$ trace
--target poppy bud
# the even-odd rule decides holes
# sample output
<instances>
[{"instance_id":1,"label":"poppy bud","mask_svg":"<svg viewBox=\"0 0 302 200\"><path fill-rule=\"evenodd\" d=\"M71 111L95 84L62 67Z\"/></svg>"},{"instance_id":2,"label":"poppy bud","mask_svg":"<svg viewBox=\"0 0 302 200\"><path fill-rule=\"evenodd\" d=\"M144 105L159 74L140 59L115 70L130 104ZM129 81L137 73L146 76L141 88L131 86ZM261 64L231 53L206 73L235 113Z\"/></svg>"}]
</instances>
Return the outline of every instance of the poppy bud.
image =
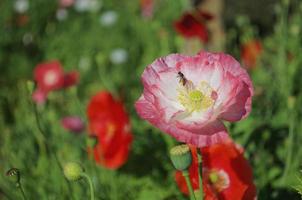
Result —
<instances>
[{"instance_id":1,"label":"poppy bud","mask_svg":"<svg viewBox=\"0 0 302 200\"><path fill-rule=\"evenodd\" d=\"M20 181L20 173L19 169L15 168L13 168L9 169L6 173L6 177L7 176L14 182L18 184Z\"/></svg>"},{"instance_id":2,"label":"poppy bud","mask_svg":"<svg viewBox=\"0 0 302 200\"><path fill-rule=\"evenodd\" d=\"M82 178L82 173L83 175L84 170L81 165L75 162L70 162L65 165L63 171L64 169L64 174L66 178L70 181L76 181Z\"/></svg>"},{"instance_id":3,"label":"poppy bud","mask_svg":"<svg viewBox=\"0 0 302 200\"><path fill-rule=\"evenodd\" d=\"M179 170L184 171L182 170L187 170L191 164L192 160L192 158L189 146L185 144L181 145L178 145L174 147L170 150L170 157L173 164L176 169Z\"/></svg>"}]
</instances>

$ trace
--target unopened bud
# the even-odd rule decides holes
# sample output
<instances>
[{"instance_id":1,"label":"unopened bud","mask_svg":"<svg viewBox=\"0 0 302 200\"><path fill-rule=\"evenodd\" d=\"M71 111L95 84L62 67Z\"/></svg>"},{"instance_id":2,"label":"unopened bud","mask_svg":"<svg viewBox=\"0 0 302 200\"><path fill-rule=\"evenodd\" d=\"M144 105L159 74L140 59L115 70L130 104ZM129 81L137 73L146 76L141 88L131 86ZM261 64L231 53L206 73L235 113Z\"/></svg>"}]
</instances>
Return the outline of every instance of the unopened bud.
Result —
<instances>
[{"instance_id":1,"label":"unopened bud","mask_svg":"<svg viewBox=\"0 0 302 200\"><path fill-rule=\"evenodd\" d=\"M70 162L65 165L63 171L64 169L64 174L66 178L70 181L76 181L82 178L82 174L84 171L84 170L81 165L75 162Z\"/></svg>"},{"instance_id":2,"label":"unopened bud","mask_svg":"<svg viewBox=\"0 0 302 200\"><path fill-rule=\"evenodd\" d=\"M6 173L6 177L7 175L13 182L18 183L20 182L20 173L19 169L15 168L13 168L9 169Z\"/></svg>"},{"instance_id":3,"label":"unopened bud","mask_svg":"<svg viewBox=\"0 0 302 200\"><path fill-rule=\"evenodd\" d=\"M181 145L178 145L174 147L170 150L170 157L172 162L174 166L177 170L181 170L182 171L188 169L191 164L192 160L192 157L189 146L185 144Z\"/></svg>"}]
</instances>

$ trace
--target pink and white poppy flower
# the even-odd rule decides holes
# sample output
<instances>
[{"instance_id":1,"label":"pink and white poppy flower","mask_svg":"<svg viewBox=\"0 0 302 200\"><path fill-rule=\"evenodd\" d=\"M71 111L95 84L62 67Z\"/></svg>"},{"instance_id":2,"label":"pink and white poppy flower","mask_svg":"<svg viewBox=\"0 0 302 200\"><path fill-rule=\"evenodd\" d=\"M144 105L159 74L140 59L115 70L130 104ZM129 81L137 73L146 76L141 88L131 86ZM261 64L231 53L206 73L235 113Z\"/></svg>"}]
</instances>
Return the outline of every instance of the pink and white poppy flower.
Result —
<instances>
[{"instance_id":1,"label":"pink and white poppy flower","mask_svg":"<svg viewBox=\"0 0 302 200\"><path fill-rule=\"evenodd\" d=\"M247 73L232 56L221 53L215 53L201 52L195 56L186 56L178 54L173 54L157 59L145 69L142 75L142 81L144 88L143 93L135 105L138 114L143 118L161 130L173 136L179 141L195 145L201 147L223 142L228 136L227 131L222 121L223 120L232 122L241 120L247 116L251 110L251 98L253 94L253 87L250 79Z\"/></svg>"}]
</instances>

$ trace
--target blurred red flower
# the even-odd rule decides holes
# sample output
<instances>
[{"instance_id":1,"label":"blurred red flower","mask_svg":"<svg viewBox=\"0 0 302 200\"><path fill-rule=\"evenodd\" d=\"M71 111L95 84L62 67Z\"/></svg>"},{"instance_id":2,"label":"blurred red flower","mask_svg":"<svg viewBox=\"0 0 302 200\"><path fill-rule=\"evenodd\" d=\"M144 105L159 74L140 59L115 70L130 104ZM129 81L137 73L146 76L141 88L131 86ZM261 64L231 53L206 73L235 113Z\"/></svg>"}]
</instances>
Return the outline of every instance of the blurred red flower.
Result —
<instances>
[{"instance_id":1,"label":"blurred red flower","mask_svg":"<svg viewBox=\"0 0 302 200\"><path fill-rule=\"evenodd\" d=\"M74 85L78 83L79 79L79 74L77 71L73 71L68 73L64 73L64 71L60 62L55 60L54 61L44 62L46 63L41 63L36 66L34 70L34 78L36 82L37 86L37 88L33 93L33 97L32 95L33 100L37 103L42 104L46 101L48 93L54 90L57 90L69 87Z\"/></svg>"},{"instance_id":2,"label":"blurred red flower","mask_svg":"<svg viewBox=\"0 0 302 200\"><path fill-rule=\"evenodd\" d=\"M243 155L243 149L238 146L231 141L223 144L217 144L207 147L202 148L203 170L203 182L204 200L252 200L256 199L256 188L253 182L252 170L247 161ZM189 169L190 179L194 190L199 189L198 172L198 165L196 148L191 148L193 157L193 162ZM179 188L183 193L188 194L188 189L186 185L185 180L182 175L178 170L175 175L175 179Z\"/></svg>"},{"instance_id":3,"label":"blurred red flower","mask_svg":"<svg viewBox=\"0 0 302 200\"><path fill-rule=\"evenodd\" d=\"M75 0L59 0L59 5L62 7L68 7L72 6L75 2Z\"/></svg>"},{"instance_id":4,"label":"blurred red flower","mask_svg":"<svg viewBox=\"0 0 302 200\"><path fill-rule=\"evenodd\" d=\"M141 15L145 18L151 18L153 17L154 7L154 2L155 4L154 0L140 0Z\"/></svg>"},{"instance_id":5,"label":"blurred red flower","mask_svg":"<svg viewBox=\"0 0 302 200\"><path fill-rule=\"evenodd\" d=\"M178 20L174 22L174 27L176 31L184 37L187 38L192 38L196 37L200 39L201 41L205 43L209 41L208 31L205 23L213 18L213 16L208 13L204 12L199 11L192 13L184 13L184 15Z\"/></svg>"},{"instance_id":6,"label":"blurred red flower","mask_svg":"<svg viewBox=\"0 0 302 200\"><path fill-rule=\"evenodd\" d=\"M61 63L58 61L52 61L43 63L37 65L34 71L34 77L37 83L37 87L42 90L45 91L49 91L58 89L62 88L64 81L64 72L62 68Z\"/></svg>"},{"instance_id":7,"label":"blurred red flower","mask_svg":"<svg viewBox=\"0 0 302 200\"><path fill-rule=\"evenodd\" d=\"M96 136L98 140L97 144L93 150L94 157L96 162L105 167L111 169L115 169L120 167L128 160L129 149L132 142L133 137L130 131L130 125L129 118L124 108L122 103L114 99L110 93L105 91L102 91L93 96L88 105L87 109L87 113L89 124L89 129L92 135Z\"/></svg>"},{"instance_id":8,"label":"blurred red flower","mask_svg":"<svg viewBox=\"0 0 302 200\"><path fill-rule=\"evenodd\" d=\"M66 88L74 85L78 83L79 79L79 72L77 71L74 71L64 74L63 87Z\"/></svg>"},{"instance_id":9,"label":"blurred red flower","mask_svg":"<svg viewBox=\"0 0 302 200\"><path fill-rule=\"evenodd\" d=\"M262 52L262 43L258 40L251 40L245 43L241 46L241 58L244 65L249 69L250 69L254 68L257 62L257 60L261 54Z\"/></svg>"}]
</instances>

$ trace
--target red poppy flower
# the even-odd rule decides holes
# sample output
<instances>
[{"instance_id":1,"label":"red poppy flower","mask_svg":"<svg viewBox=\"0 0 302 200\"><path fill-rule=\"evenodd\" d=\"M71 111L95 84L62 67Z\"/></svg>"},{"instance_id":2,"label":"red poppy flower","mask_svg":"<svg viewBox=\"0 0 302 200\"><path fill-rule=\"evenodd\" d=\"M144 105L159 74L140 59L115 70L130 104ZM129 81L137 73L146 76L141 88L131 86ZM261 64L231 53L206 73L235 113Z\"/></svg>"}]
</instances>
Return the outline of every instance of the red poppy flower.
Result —
<instances>
[{"instance_id":1,"label":"red poppy flower","mask_svg":"<svg viewBox=\"0 0 302 200\"><path fill-rule=\"evenodd\" d=\"M59 0L59 5L62 7L68 7L72 6L75 2L75 0Z\"/></svg>"},{"instance_id":2,"label":"red poppy flower","mask_svg":"<svg viewBox=\"0 0 302 200\"><path fill-rule=\"evenodd\" d=\"M241 50L241 58L243 62L243 63L246 67L250 69L254 68L260 55L262 51L262 45L260 41L258 40L250 40L242 45Z\"/></svg>"},{"instance_id":3,"label":"red poppy flower","mask_svg":"<svg viewBox=\"0 0 302 200\"><path fill-rule=\"evenodd\" d=\"M203 168L203 182L204 200L254 200L256 197L256 188L253 183L252 170L247 161L243 155L243 150L231 142L223 144L218 144L202 148ZM192 153L193 157L193 162L189 170L191 182L194 190L199 189L198 176L198 167L196 149L193 149ZM186 186L185 181L180 172L176 172L175 179L180 189L183 193L188 194L188 190Z\"/></svg>"},{"instance_id":4,"label":"red poppy flower","mask_svg":"<svg viewBox=\"0 0 302 200\"><path fill-rule=\"evenodd\" d=\"M110 93L104 91L96 94L90 101L87 108L87 114L89 122L89 129L92 135L96 136L98 140L97 145L93 148L94 157L97 163L111 169L115 169L120 167L128 160L129 149L132 142L132 135L130 132L130 127L129 118L121 102L115 100Z\"/></svg>"},{"instance_id":5,"label":"red poppy flower","mask_svg":"<svg viewBox=\"0 0 302 200\"><path fill-rule=\"evenodd\" d=\"M50 61L44 63L38 64L34 70L34 78L37 84L37 89L33 92L33 96L32 97L35 102L39 104L43 104L46 101L48 93L54 90L57 90L69 87L74 85L78 83L79 79L79 74L77 71L73 71L68 73L64 73L64 71L59 61Z\"/></svg>"},{"instance_id":6,"label":"red poppy flower","mask_svg":"<svg viewBox=\"0 0 302 200\"><path fill-rule=\"evenodd\" d=\"M17 16L16 22L18 26L22 27L28 24L29 20L29 16L25 14L21 14Z\"/></svg>"},{"instance_id":7,"label":"red poppy flower","mask_svg":"<svg viewBox=\"0 0 302 200\"><path fill-rule=\"evenodd\" d=\"M64 83L64 72L62 68L61 63L58 61L52 61L43 63L37 65L34 71L34 77L37 83L37 87L45 92L62 88L62 87Z\"/></svg>"},{"instance_id":8,"label":"red poppy flower","mask_svg":"<svg viewBox=\"0 0 302 200\"><path fill-rule=\"evenodd\" d=\"M79 72L75 71L74 71L64 74L63 87L66 88L77 84L79 80Z\"/></svg>"},{"instance_id":9,"label":"red poppy flower","mask_svg":"<svg viewBox=\"0 0 302 200\"><path fill-rule=\"evenodd\" d=\"M174 26L177 32L186 38L192 38L196 37L200 39L201 41L206 43L209 39L207 27L206 28L205 22L212 19L214 17L213 16L207 13L198 11L198 12L191 14L193 13L186 13L178 20L174 23Z\"/></svg>"},{"instance_id":10,"label":"red poppy flower","mask_svg":"<svg viewBox=\"0 0 302 200\"><path fill-rule=\"evenodd\" d=\"M154 10L154 0L140 0L140 3L141 13L144 18L152 18Z\"/></svg>"}]
</instances>

